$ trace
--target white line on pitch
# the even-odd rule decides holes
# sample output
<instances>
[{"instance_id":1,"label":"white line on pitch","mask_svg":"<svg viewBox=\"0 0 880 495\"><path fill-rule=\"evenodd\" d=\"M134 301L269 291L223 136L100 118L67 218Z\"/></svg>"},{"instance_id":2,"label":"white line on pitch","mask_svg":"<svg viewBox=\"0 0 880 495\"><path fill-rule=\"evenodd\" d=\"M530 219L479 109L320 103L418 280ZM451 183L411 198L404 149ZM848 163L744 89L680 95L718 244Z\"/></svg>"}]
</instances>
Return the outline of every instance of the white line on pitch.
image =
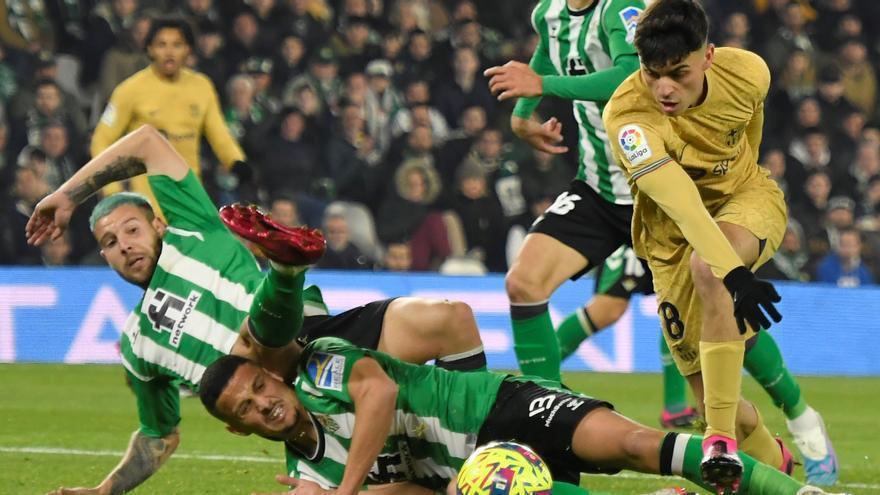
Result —
<instances>
[{"instance_id":1,"label":"white line on pitch","mask_svg":"<svg viewBox=\"0 0 880 495\"><path fill-rule=\"evenodd\" d=\"M20 453L54 455L75 455L121 457L125 452L108 450L91 450L45 447L12 447L0 446L0 453ZM272 458L252 456L241 456L195 453L191 454L183 453L177 453L172 456L178 459L187 459L209 461L231 461L252 462L284 464L280 458ZM619 478L642 479L668 479L670 478L658 475L638 473L623 472L613 476ZM850 488L880 489L880 484L850 483L840 483L835 486Z\"/></svg>"}]
</instances>

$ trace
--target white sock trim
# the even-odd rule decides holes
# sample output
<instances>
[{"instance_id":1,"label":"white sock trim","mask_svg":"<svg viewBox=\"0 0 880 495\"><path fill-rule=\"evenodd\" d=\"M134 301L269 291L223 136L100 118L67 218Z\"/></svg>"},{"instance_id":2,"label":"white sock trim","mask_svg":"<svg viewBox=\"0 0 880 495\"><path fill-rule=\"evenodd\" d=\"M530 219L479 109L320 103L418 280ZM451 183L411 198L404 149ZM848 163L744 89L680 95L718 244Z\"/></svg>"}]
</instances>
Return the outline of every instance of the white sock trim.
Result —
<instances>
[{"instance_id":1,"label":"white sock trim","mask_svg":"<svg viewBox=\"0 0 880 495\"><path fill-rule=\"evenodd\" d=\"M677 434L675 441L671 464L671 472L676 475L683 475L683 467L687 445L693 436L689 434Z\"/></svg>"},{"instance_id":2,"label":"white sock trim","mask_svg":"<svg viewBox=\"0 0 880 495\"><path fill-rule=\"evenodd\" d=\"M582 329L588 336L594 334L595 330L590 324L587 318L586 310L584 306L580 306L575 312L580 325Z\"/></svg>"},{"instance_id":3,"label":"white sock trim","mask_svg":"<svg viewBox=\"0 0 880 495\"><path fill-rule=\"evenodd\" d=\"M527 302L515 303L511 302L510 305L516 307L530 307L537 306L549 303L549 299L546 299L541 301L535 302Z\"/></svg>"},{"instance_id":4,"label":"white sock trim","mask_svg":"<svg viewBox=\"0 0 880 495\"><path fill-rule=\"evenodd\" d=\"M820 421L818 413L814 409L808 406L797 418L787 421L787 425L790 432L795 433L807 432L815 428L820 427Z\"/></svg>"},{"instance_id":5,"label":"white sock trim","mask_svg":"<svg viewBox=\"0 0 880 495\"><path fill-rule=\"evenodd\" d=\"M484 352L484 348L482 344L472 349L459 353L449 355L438 358L438 361L450 362L459 360L474 356Z\"/></svg>"}]
</instances>

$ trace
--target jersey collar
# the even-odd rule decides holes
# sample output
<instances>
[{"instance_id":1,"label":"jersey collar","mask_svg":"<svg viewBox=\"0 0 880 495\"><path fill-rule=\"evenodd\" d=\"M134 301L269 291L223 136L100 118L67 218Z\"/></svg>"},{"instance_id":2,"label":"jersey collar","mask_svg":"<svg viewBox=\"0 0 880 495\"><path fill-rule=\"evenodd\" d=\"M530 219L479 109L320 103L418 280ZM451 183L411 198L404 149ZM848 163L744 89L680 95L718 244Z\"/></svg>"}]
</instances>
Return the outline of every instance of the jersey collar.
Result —
<instances>
[{"instance_id":1,"label":"jersey collar","mask_svg":"<svg viewBox=\"0 0 880 495\"><path fill-rule=\"evenodd\" d=\"M308 417L310 422L316 433L317 444L314 450L311 454L307 453L292 441L285 441L285 447L289 453L295 456L311 462L320 462L324 456L326 443L324 429L311 412L308 412Z\"/></svg>"}]
</instances>

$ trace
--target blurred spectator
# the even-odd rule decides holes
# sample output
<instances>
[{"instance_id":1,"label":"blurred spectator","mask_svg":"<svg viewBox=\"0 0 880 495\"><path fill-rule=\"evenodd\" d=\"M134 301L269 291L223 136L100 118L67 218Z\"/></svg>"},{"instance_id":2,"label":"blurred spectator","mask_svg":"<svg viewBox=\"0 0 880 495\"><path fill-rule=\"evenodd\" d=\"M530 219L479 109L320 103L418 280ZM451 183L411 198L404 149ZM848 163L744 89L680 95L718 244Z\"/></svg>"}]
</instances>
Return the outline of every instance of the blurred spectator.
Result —
<instances>
[{"instance_id":1,"label":"blurred spectator","mask_svg":"<svg viewBox=\"0 0 880 495\"><path fill-rule=\"evenodd\" d=\"M364 17L349 17L340 33L332 38L331 45L339 60L340 72L345 75L355 72L363 72L370 61L379 57L380 49L373 41L369 21Z\"/></svg>"},{"instance_id":2,"label":"blurred spectator","mask_svg":"<svg viewBox=\"0 0 880 495\"><path fill-rule=\"evenodd\" d=\"M844 96L845 90L840 69L834 65L829 65L821 69L819 74L818 89L816 96L820 108L824 126L829 131L840 131L843 117L857 108Z\"/></svg>"},{"instance_id":3,"label":"blurred spectator","mask_svg":"<svg viewBox=\"0 0 880 495\"><path fill-rule=\"evenodd\" d=\"M441 186L439 176L433 166L421 159L416 158L406 161L394 175L394 189L388 193L382 203L376 216L377 232L380 240L387 244L399 239L408 239L412 254L412 269L418 271L436 269L451 252L446 229L442 216L433 206L441 191Z\"/></svg>"},{"instance_id":4,"label":"blurred spectator","mask_svg":"<svg viewBox=\"0 0 880 495\"><path fill-rule=\"evenodd\" d=\"M310 5L316 3L309 0L287 0L285 6L287 11L285 22L290 32L302 40L305 45L310 47L319 46L326 40L327 35L325 25L315 13L316 12L310 10Z\"/></svg>"},{"instance_id":5,"label":"blurred spectator","mask_svg":"<svg viewBox=\"0 0 880 495\"><path fill-rule=\"evenodd\" d=\"M81 137L85 135L86 125L84 115L78 110L71 115L67 112L63 103L63 94L61 88L54 80L44 79L37 82L34 87L34 106L26 112L22 118L13 121L13 129L17 132L12 135L11 149L15 152L27 145L39 146L42 129L51 121L59 122L66 126L74 142L80 142Z\"/></svg>"},{"instance_id":6,"label":"blurred spectator","mask_svg":"<svg viewBox=\"0 0 880 495\"><path fill-rule=\"evenodd\" d=\"M57 239L48 242L40 247L42 264L45 266L63 266L74 265L78 261L73 258L73 246L70 239L70 235L67 232Z\"/></svg>"},{"instance_id":7,"label":"blurred spectator","mask_svg":"<svg viewBox=\"0 0 880 495\"><path fill-rule=\"evenodd\" d=\"M414 81L427 81L432 82L436 79L437 69L433 51L433 42L429 34L421 30L416 30L409 33L409 39L404 53L400 56L401 62L401 70L397 72L398 78L397 83L401 86L405 86ZM384 56L388 58L397 58L386 52Z\"/></svg>"},{"instance_id":8,"label":"blurred spectator","mask_svg":"<svg viewBox=\"0 0 880 495\"><path fill-rule=\"evenodd\" d=\"M807 177L804 184L804 193L791 209L791 213L801 224L807 237L811 237L821 232L821 222L825 215L832 186L829 176L825 171L816 171Z\"/></svg>"},{"instance_id":9,"label":"blurred spectator","mask_svg":"<svg viewBox=\"0 0 880 495\"><path fill-rule=\"evenodd\" d=\"M283 193L293 194L297 201L302 203L309 223L314 226L319 224L323 202L314 197L318 180L324 172L320 152L313 142L304 139L305 119L301 111L291 106L284 112L279 128L268 139L260 161L261 166L260 171L262 188L267 191L270 197Z\"/></svg>"},{"instance_id":10,"label":"blurred spectator","mask_svg":"<svg viewBox=\"0 0 880 495\"><path fill-rule=\"evenodd\" d=\"M788 151L794 163L789 163L789 172L788 177L792 184L798 185L803 184L807 176L818 171L822 171L834 178L840 169L838 164L833 161L832 151L829 144L829 140L825 132L820 127L813 127L805 130L802 135L792 140Z\"/></svg>"},{"instance_id":11,"label":"blurred spectator","mask_svg":"<svg viewBox=\"0 0 880 495\"><path fill-rule=\"evenodd\" d=\"M15 161L11 155L11 152L8 146L9 142L9 128L5 121L0 118L0 184L10 184L14 173L15 165Z\"/></svg>"},{"instance_id":12,"label":"blurred spectator","mask_svg":"<svg viewBox=\"0 0 880 495\"><path fill-rule=\"evenodd\" d=\"M293 198L285 195L278 195L271 201L270 212L272 219L285 226L290 227L298 227L303 225L299 216L299 212L297 204Z\"/></svg>"},{"instance_id":13,"label":"blurred spectator","mask_svg":"<svg viewBox=\"0 0 880 495\"><path fill-rule=\"evenodd\" d=\"M114 88L126 79L149 65L150 61L145 51L145 40L150 27L151 19L145 16L137 16L131 23L130 27L119 34L115 43L105 54L100 65L100 72L98 76L98 93L102 104L108 101ZM198 70L205 72L202 66ZM219 35L215 32L215 36L219 39Z\"/></svg>"},{"instance_id":14,"label":"blurred spectator","mask_svg":"<svg viewBox=\"0 0 880 495\"><path fill-rule=\"evenodd\" d=\"M226 61L230 67L237 67L249 57L255 55L260 55L270 50L270 41L266 39L261 31L255 15L252 10L242 10L233 17L231 33L223 50Z\"/></svg>"},{"instance_id":15,"label":"blurred spectator","mask_svg":"<svg viewBox=\"0 0 880 495\"><path fill-rule=\"evenodd\" d=\"M254 83L254 103L258 107L268 116L276 115L281 110L281 102L275 97L272 77L273 71L273 62L271 58L265 57L250 57L244 62L240 68L240 72L249 76Z\"/></svg>"},{"instance_id":16,"label":"blurred spectator","mask_svg":"<svg viewBox=\"0 0 880 495\"><path fill-rule=\"evenodd\" d=\"M501 131L491 128L486 128L481 134L468 156L471 160L480 165L487 175L489 186L501 203L507 224L528 222L527 203L522 191L522 181L518 174L519 169L516 163L505 156L503 137Z\"/></svg>"},{"instance_id":17,"label":"blurred spectator","mask_svg":"<svg viewBox=\"0 0 880 495\"><path fill-rule=\"evenodd\" d=\"M324 217L323 229L327 242L327 249L316 267L330 269L358 270L371 268L373 262L351 242L348 223L344 214L337 212L328 212Z\"/></svg>"},{"instance_id":18,"label":"blurred spectator","mask_svg":"<svg viewBox=\"0 0 880 495\"><path fill-rule=\"evenodd\" d=\"M866 228L873 230L880 231L880 175L875 175L868 183L863 193L860 197L857 207L857 215L860 219L860 224L866 224Z\"/></svg>"},{"instance_id":19,"label":"blurred spectator","mask_svg":"<svg viewBox=\"0 0 880 495\"><path fill-rule=\"evenodd\" d=\"M861 251L862 247L861 236L858 230L852 228L841 231L839 246L822 260L818 266L816 274L816 281L834 284L840 287L856 287L874 284L873 275L861 260Z\"/></svg>"},{"instance_id":20,"label":"blurred spectator","mask_svg":"<svg viewBox=\"0 0 880 495\"><path fill-rule=\"evenodd\" d=\"M807 20L804 15L802 6L795 1L786 1L782 20L782 24L770 38L764 47L764 57L772 73L777 74L781 72L790 55L796 50L803 50L810 58L815 60L815 50L806 28Z\"/></svg>"},{"instance_id":21,"label":"blurred spectator","mask_svg":"<svg viewBox=\"0 0 880 495\"><path fill-rule=\"evenodd\" d=\"M19 77L19 88L10 102L9 113L11 119L25 118L35 105L35 92L37 83L44 80L58 82L59 72L56 58L50 52L42 52L37 58L29 77ZM61 101L65 114L70 115L77 120L77 124L82 123L82 129L85 129L85 117L75 96L64 89L58 84L61 94Z\"/></svg>"},{"instance_id":22,"label":"blurred spectator","mask_svg":"<svg viewBox=\"0 0 880 495\"><path fill-rule=\"evenodd\" d=\"M810 277L807 271L809 258L803 231L799 223L793 219L789 219L784 236L779 248L769 262L761 266L755 273L758 277L775 280L809 281Z\"/></svg>"},{"instance_id":23,"label":"blurred spectator","mask_svg":"<svg viewBox=\"0 0 880 495\"><path fill-rule=\"evenodd\" d=\"M450 132L448 138L443 144L439 151L436 165L443 181L444 186L454 189L455 175L457 168L462 162L473 146L475 141L487 125L487 118L484 109L479 106L473 106L464 109L461 113L459 127Z\"/></svg>"},{"instance_id":24,"label":"blurred spectator","mask_svg":"<svg viewBox=\"0 0 880 495\"><path fill-rule=\"evenodd\" d=\"M760 165L768 170L770 174L770 178L774 180L780 188L786 197L790 202L792 195L786 173L787 169L786 156L782 150L777 148L773 148L760 153Z\"/></svg>"},{"instance_id":25,"label":"blurred spectator","mask_svg":"<svg viewBox=\"0 0 880 495\"><path fill-rule=\"evenodd\" d=\"M750 32L751 28L749 18L745 12L732 12L723 20L722 43L723 46L734 47L744 49L749 49L751 42Z\"/></svg>"},{"instance_id":26,"label":"blurred spectator","mask_svg":"<svg viewBox=\"0 0 880 495\"><path fill-rule=\"evenodd\" d=\"M49 171L44 178L54 190L75 173L85 161L78 151L70 148L70 138L68 129L61 122L51 121L42 129L41 138L41 148L46 156Z\"/></svg>"},{"instance_id":27,"label":"blurred spectator","mask_svg":"<svg viewBox=\"0 0 880 495\"><path fill-rule=\"evenodd\" d=\"M193 25L198 25L204 23L215 25L219 25L223 20L222 14L215 5L213 0L185 0L182 5L178 6L176 13L185 18Z\"/></svg>"},{"instance_id":28,"label":"blurred spectator","mask_svg":"<svg viewBox=\"0 0 880 495\"><path fill-rule=\"evenodd\" d=\"M203 22L199 27L196 40L195 55L197 60L195 66L196 70L204 74L211 80L215 87L224 87L229 67L222 51L224 41L218 27L210 22Z\"/></svg>"},{"instance_id":29,"label":"blurred spectator","mask_svg":"<svg viewBox=\"0 0 880 495\"><path fill-rule=\"evenodd\" d=\"M868 59L866 46L860 38L849 38L840 46L839 55L845 97L854 104L870 119L875 115L877 100L877 81L876 74Z\"/></svg>"},{"instance_id":30,"label":"blurred spectator","mask_svg":"<svg viewBox=\"0 0 880 495\"><path fill-rule=\"evenodd\" d=\"M309 59L308 72L290 81L285 88L283 96L283 102L288 105L297 103L291 100L301 86L306 85L310 87L318 97L322 107L332 112L336 111L339 100L343 92L343 84L339 77L338 62L332 48L324 46L318 49Z\"/></svg>"},{"instance_id":31,"label":"blurred spectator","mask_svg":"<svg viewBox=\"0 0 880 495\"><path fill-rule=\"evenodd\" d=\"M40 0L4 0L0 5L0 42L15 49L31 53L36 53L42 50L50 51L54 49L54 33L46 9L44 1Z\"/></svg>"},{"instance_id":32,"label":"blurred spectator","mask_svg":"<svg viewBox=\"0 0 880 495\"><path fill-rule=\"evenodd\" d=\"M424 125L430 128L435 139L439 142L445 141L449 131L448 125L445 119L437 109L430 105L431 97L428 82L421 80L409 82L406 88L405 97L405 107L398 110L391 118L391 138L396 138L411 131L415 126Z\"/></svg>"},{"instance_id":33,"label":"blurred spectator","mask_svg":"<svg viewBox=\"0 0 880 495\"><path fill-rule=\"evenodd\" d=\"M8 64L6 48L0 43L0 108L5 108L9 103L18 90L18 81L14 69Z\"/></svg>"},{"instance_id":34,"label":"blurred spectator","mask_svg":"<svg viewBox=\"0 0 880 495\"><path fill-rule=\"evenodd\" d=\"M121 40L128 36L137 18L136 14L139 7L139 0L111 0L103 2L99 2L89 16L87 22L86 36L83 42L82 57L82 66L80 78L82 86L88 86L98 79L105 56L109 49L118 45Z\"/></svg>"},{"instance_id":35,"label":"blurred spectator","mask_svg":"<svg viewBox=\"0 0 880 495\"><path fill-rule=\"evenodd\" d=\"M818 255L823 255L839 246L840 236L843 231L854 227L854 212L855 204L853 200L844 196L836 196L829 199L825 216L820 230L809 235L809 248L811 253L814 257Z\"/></svg>"},{"instance_id":36,"label":"blurred spectator","mask_svg":"<svg viewBox=\"0 0 880 495\"><path fill-rule=\"evenodd\" d=\"M507 268L504 251L506 238L506 232L504 219L500 204L488 188L485 172L479 165L466 159L460 166L456 174L456 187L451 202L452 209L458 216L462 223L467 244L468 256L483 262L491 272L504 272Z\"/></svg>"},{"instance_id":37,"label":"blurred spectator","mask_svg":"<svg viewBox=\"0 0 880 495\"><path fill-rule=\"evenodd\" d=\"M391 63L384 59L377 59L370 62L366 67L366 75L368 79L368 85L364 105L368 133L372 136L376 143L377 148L384 151L390 146L391 138L390 123L391 115L395 114L403 105L403 100L396 88L392 85L393 69Z\"/></svg>"},{"instance_id":38,"label":"blurred spectator","mask_svg":"<svg viewBox=\"0 0 880 495\"><path fill-rule=\"evenodd\" d=\"M259 27L261 40L267 48L276 46L279 41L286 27L286 20L284 16L285 10L282 6L278 5L278 0L250 0L246 2L251 8Z\"/></svg>"},{"instance_id":39,"label":"blurred spectator","mask_svg":"<svg viewBox=\"0 0 880 495\"><path fill-rule=\"evenodd\" d=\"M367 134L363 110L355 104L345 102L340 112L338 132L333 135L326 152L329 176L333 183L337 198L370 204L374 204L381 185L388 179L383 177L382 156L375 147L373 139Z\"/></svg>"},{"instance_id":40,"label":"blurred spectator","mask_svg":"<svg viewBox=\"0 0 880 495\"><path fill-rule=\"evenodd\" d=\"M880 144L869 141L862 141L858 146L857 152L854 160L850 166L841 173L834 180L836 191L844 194L852 198L861 198L867 190L869 182L874 178L880 175Z\"/></svg>"},{"instance_id":41,"label":"blurred spectator","mask_svg":"<svg viewBox=\"0 0 880 495\"><path fill-rule=\"evenodd\" d=\"M413 265L412 251L408 242L404 241L389 242L386 248L385 253L383 258L382 267L386 270L394 272L408 272L414 270Z\"/></svg>"},{"instance_id":42,"label":"blurred spectator","mask_svg":"<svg viewBox=\"0 0 880 495\"><path fill-rule=\"evenodd\" d=\"M529 204L546 198L553 199L563 192L568 189L573 173L558 156L530 148L530 157L521 165L519 173L522 179L522 192Z\"/></svg>"},{"instance_id":43,"label":"blurred spectator","mask_svg":"<svg viewBox=\"0 0 880 495\"><path fill-rule=\"evenodd\" d=\"M15 171L14 181L11 186L8 195L4 194L4 198L9 198L3 201L2 219L0 219L2 247L0 251L0 257L5 258L1 263L6 264L12 263L28 265L37 265L41 263L41 253L39 248L27 244L25 237L22 233L35 205L51 191L51 186L43 180L40 170L30 162L23 166L17 167Z\"/></svg>"},{"instance_id":44,"label":"blurred spectator","mask_svg":"<svg viewBox=\"0 0 880 495\"><path fill-rule=\"evenodd\" d=\"M451 76L441 81L435 93L436 108L442 113L450 127L457 124L458 117L465 108L476 106L482 107L489 121L494 121L496 101L489 91L488 86L480 70L480 61L475 50L468 47L463 47L455 50L452 60L453 70Z\"/></svg>"},{"instance_id":45,"label":"blurred spectator","mask_svg":"<svg viewBox=\"0 0 880 495\"><path fill-rule=\"evenodd\" d=\"M232 137L236 139L247 154L252 155L261 148L263 131L269 116L265 110L256 104L256 87L252 78L246 75L239 74L232 77L227 84L226 93L228 103L223 112L224 119Z\"/></svg>"},{"instance_id":46,"label":"blurred spectator","mask_svg":"<svg viewBox=\"0 0 880 495\"><path fill-rule=\"evenodd\" d=\"M305 73L306 69L306 49L302 38L293 34L289 34L282 39L273 67L273 83L279 91L283 89L287 82Z\"/></svg>"}]
</instances>

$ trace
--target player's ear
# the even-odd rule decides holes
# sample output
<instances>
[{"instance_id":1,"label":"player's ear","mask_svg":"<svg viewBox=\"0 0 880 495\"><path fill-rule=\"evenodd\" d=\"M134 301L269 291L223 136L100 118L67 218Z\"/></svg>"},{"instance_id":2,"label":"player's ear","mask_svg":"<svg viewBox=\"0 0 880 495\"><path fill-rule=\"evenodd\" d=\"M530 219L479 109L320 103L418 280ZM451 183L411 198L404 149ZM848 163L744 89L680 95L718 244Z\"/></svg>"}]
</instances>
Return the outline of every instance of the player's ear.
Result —
<instances>
[{"instance_id":1,"label":"player's ear","mask_svg":"<svg viewBox=\"0 0 880 495\"><path fill-rule=\"evenodd\" d=\"M162 238L168 225L162 219L157 216L151 221L152 225L158 234L160 238Z\"/></svg>"},{"instance_id":2,"label":"player's ear","mask_svg":"<svg viewBox=\"0 0 880 495\"><path fill-rule=\"evenodd\" d=\"M234 427L228 424L227 423L225 427L228 432L240 436L248 436L251 434L237 429Z\"/></svg>"},{"instance_id":3,"label":"player's ear","mask_svg":"<svg viewBox=\"0 0 880 495\"><path fill-rule=\"evenodd\" d=\"M704 63L703 70L708 70L711 66L714 60L714 56L715 46L713 43L708 43L706 47Z\"/></svg>"}]
</instances>

